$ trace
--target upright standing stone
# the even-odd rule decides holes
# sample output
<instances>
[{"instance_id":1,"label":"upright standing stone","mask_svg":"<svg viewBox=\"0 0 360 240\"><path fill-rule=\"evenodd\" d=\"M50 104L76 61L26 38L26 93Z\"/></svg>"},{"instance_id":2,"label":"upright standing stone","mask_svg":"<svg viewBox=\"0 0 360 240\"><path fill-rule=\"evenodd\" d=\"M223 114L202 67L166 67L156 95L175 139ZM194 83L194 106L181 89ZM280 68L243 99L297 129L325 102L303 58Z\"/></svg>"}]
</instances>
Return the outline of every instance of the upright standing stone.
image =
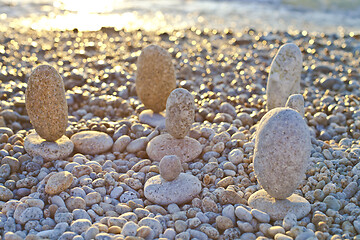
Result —
<instances>
[{"instance_id":1,"label":"upright standing stone","mask_svg":"<svg viewBox=\"0 0 360 240\"><path fill-rule=\"evenodd\" d=\"M37 133L43 138L49 141L54 141L62 137L65 133L68 121L68 109L65 94L64 84L62 79L58 72L52 66L46 65L40 65L31 73L25 95L26 107L30 120Z\"/></svg>"},{"instance_id":2,"label":"upright standing stone","mask_svg":"<svg viewBox=\"0 0 360 240\"><path fill-rule=\"evenodd\" d=\"M171 92L167 100L166 109L166 131L170 134L175 138L183 138L187 135L194 120L195 114L195 108L194 99L190 92L185 89L179 88Z\"/></svg>"},{"instance_id":3,"label":"upright standing stone","mask_svg":"<svg viewBox=\"0 0 360 240\"><path fill-rule=\"evenodd\" d=\"M300 114L295 110L288 108L275 108L264 115L259 124L257 131L254 154L254 168L255 174L259 183L264 189L253 194L249 199L249 205L253 207L268 213L275 220L283 218L287 213L287 211L292 211L299 216L305 216L310 210L310 204L303 198L293 193L305 175L306 168L307 168L311 150L310 132L308 127Z\"/></svg>"},{"instance_id":4,"label":"upright standing stone","mask_svg":"<svg viewBox=\"0 0 360 240\"><path fill-rule=\"evenodd\" d=\"M160 112L165 109L167 99L172 90L176 88L176 84L175 69L172 63L172 57L166 50L156 45L150 45L143 49L137 61L136 89L138 96L144 105L154 111L155 113Z\"/></svg>"},{"instance_id":5,"label":"upright standing stone","mask_svg":"<svg viewBox=\"0 0 360 240\"><path fill-rule=\"evenodd\" d=\"M291 43L287 43L280 47L278 52L272 62L267 84L267 109L270 110L277 107L284 107L287 100L290 95L300 93L300 85L302 66L302 57L300 49L296 45Z\"/></svg>"}]
</instances>

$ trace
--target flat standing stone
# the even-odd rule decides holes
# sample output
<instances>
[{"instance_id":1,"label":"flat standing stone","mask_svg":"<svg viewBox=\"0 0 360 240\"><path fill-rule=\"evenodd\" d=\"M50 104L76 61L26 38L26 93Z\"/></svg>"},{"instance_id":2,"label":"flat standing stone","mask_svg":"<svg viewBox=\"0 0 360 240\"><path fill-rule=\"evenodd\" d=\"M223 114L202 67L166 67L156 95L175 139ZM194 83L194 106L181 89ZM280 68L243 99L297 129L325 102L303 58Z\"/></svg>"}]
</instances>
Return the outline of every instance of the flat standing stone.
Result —
<instances>
[{"instance_id":1,"label":"flat standing stone","mask_svg":"<svg viewBox=\"0 0 360 240\"><path fill-rule=\"evenodd\" d=\"M176 84L175 69L172 63L172 58L168 51L156 45L150 45L143 49L137 61L137 74L135 82L138 96L144 105L155 112L160 112L165 109L167 99L172 90L176 88Z\"/></svg>"},{"instance_id":2,"label":"flat standing stone","mask_svg":"<svg viewBox=\"0 0 360 240\"><path fill-rule=\"evenodd\" d=\"M49 141L54 141L62 137L65 133L68 122L68 109L65 94L64 82L56 69L48 65L40 65L34 69L29 78L25 96L26 108L31 122L37 133L43 138Z\"/></svg>"},{"instance_id":3,"label":"flat standing stone","mask_svg":"<svg viewBox=\"0 0 360 240\"><path fill-rule=\"evenodd\" d=\"M59 139L53 142L47 141L39 136L37 133L31 133L25 138L24 143L24 147L27 153L33 157L37 156L41 156L44 160L49 161L60 159L64 159L68 157L72 153L74 146L73 142L67 137L63 136Z\"/></svg>"},{"instance_id":4,"label":"flat standing stone","mask_svg":"<svg viewBox=\"0 0 360 240\"><path fill-rule=\"evenodd\" d=\"M75 150L83 154L88 154L93 155L102 153L107 151L112 148L113 144L114 143L112 138L107 134L102 132L94 131L83 131L75 134L71 137L71 141L73 142L75 146Z\"/></svg>"},{"instance_id":5,"label":"flat standing stone","mask_svg":"<svg viewBox=\"0 0 360 240\"><path fill-rule=\"evenodd\" d=\"M53 194L58 194L67 189L72 184L73 180L73 175L70 173L66 171L62 171L64 172L59 172L51 176L48 180L45 186L45 192L48 194L55 195Z\"/></svg>"},{"instance_id":6,"label":"flat standing stone","mask_svg":"<svg viewBox=\"0 0 360 240\"><path fill-rule=\"evenodd\" d=\"M294 213L298 220L306 216L310 212L311 208L310 203L304 198L298 195L294 194L287 198L279 200L272 197L267 193L263 190L259 190L250 196L248 202L251 207L259 210L269 214L271 219L275 221L276 220L282 220L289 212Z\"/></svg>"},{"instance_id":7,"label":"flat standing stone","mask_svg":"<svg viewBox=\"0 0 360 240\"><path fill-rule=\"evenodd\" d=\"M151 160L160 161L164 156L169 155L175 155L179 157L182 162L188 162L194 159L199 156L202 151L202 147L200 143L196 140L192 138L186 137L182 139L177 139L173 137L169 134L163 134L156 137L149 142L147 146L146 151Z\"/></svg>"},{"instance_id":8,"label":"flat standing stone","mask_svg":"<svg viewBox=\"0 0 360 240\"><path fill-rule=\"evenodd\" d=\"M145 197L150 200L150 201L160 205L168 205L172 203L181 204L191 201L194 197L200 193L201 189L201 184L198 178L194 176L189 174L182 173L173 181L166 181L159 175L153 177L148 180L145 185L144 190Z\"/></svg>"},{"instance_id":9,"label":"flat standing stone","mask_svg":"<svg viewBox=\"0 0 360 240\"><path fill-rule=\"evenodd\" d=\"M300 49L296 45L292 43L287 43L280 47L277 54L274 58L271 64L271 67L267 83L266 96L267 94L267 109L270 110L277 107L284 107L288 98L292 94L296 94L300 93L300 85L302 66L302 57Z\"/></svg>"}]
</instances>

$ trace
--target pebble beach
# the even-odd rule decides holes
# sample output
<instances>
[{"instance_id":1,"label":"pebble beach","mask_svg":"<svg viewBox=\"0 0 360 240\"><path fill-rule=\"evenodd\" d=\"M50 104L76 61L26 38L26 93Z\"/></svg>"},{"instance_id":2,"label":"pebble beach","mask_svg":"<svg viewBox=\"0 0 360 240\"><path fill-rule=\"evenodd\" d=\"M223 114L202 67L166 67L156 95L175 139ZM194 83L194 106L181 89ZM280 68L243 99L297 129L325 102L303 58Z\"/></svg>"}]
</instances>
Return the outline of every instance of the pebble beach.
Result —
<instances>
[{"instance_id":1,"label":"pebble beach","mask_svg":"<svg viewBox=\"0 0 360 240\"><path fill-rule=\"evenodd\" d=\"M360 35L354 32L332 33L297 31L262 31L251 27L240 30L191 27L171 31L121 30L105 26L98 31L60 30L49 31L9 27L1 28L0 39L0 239L74 239L78 240L143 239L260 239L290 240L315 239L360 239L360 140L360 68ZM271 63L279 48L286 43L293 43L299 47L303 60L301 72L300 91L304 99L304 120L309 128L311 140L310 156L304 177L294 193L310 202L311 212L299 219L290 213L282 220L273 220L268 213L249 207L248 201L251 195L261 189L254 172L254 153L256 133L260 120L267 112L266 88ZM159 175L162 170L161 162L151 160L147 150L150 141L168 131L163 127L154 127L139 120L140 113L147 109L138 97L135 85L138 58L142 50L151 44L156 44L167 50L175 70L177 88L182 88L191 93L195 104L194 122L190 123L187 137L198 141L201 153L190 161L181 161L182 174L191 175L200 181L199 192L185 203L156 204L145 197L144 188L148 179ZM52 152L44 155L25 151L24 139L35 132L24 101L30 75L36 66L46 63L54 67L63 79L68 112L65 136L72 141L75 149L64 157ZM282 179L293 179L293 175L285 175Z\"/></svg>"}]
</instances>

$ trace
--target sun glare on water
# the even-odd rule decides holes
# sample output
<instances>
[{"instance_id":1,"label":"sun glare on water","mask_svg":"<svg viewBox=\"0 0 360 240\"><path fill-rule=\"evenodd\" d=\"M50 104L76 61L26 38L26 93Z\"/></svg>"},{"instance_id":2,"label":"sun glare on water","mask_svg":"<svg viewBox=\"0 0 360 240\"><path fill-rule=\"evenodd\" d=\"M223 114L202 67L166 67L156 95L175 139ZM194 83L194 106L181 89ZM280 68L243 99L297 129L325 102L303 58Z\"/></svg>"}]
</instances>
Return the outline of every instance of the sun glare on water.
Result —
<instances>
[{"instance_id":1,"label":"sun glare on water","mask_svg":"<svg viewBox=\"0 0 360 240\"><path fill-rule=\"evenodd\" d=\"M38 21L31 25L33 29L41 29L52 30L56 29L61 30L67 30L76 28L81 31L94 31L98 30L102 27L115 27L119 29L124 28L135 28L142 24L138 22L138 21L136 12L113 13L113 11L117 5L122 3L122 0L69 0L56 0L53 5L56 9L60 9L64 12L62 14L50 13L48 17L43 17Z\"/></svg>"}]
</instances>

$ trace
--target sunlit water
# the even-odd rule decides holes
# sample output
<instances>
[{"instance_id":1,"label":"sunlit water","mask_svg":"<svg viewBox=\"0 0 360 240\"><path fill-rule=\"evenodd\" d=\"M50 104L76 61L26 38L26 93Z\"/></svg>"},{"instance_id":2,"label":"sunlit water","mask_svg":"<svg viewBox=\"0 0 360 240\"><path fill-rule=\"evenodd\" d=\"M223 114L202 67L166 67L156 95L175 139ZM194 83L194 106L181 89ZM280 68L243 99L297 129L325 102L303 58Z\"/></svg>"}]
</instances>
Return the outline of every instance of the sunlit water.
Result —
<instances>
[{"instance_id":1,"label":"sunlit water","mask_svg":"<svg viewBox=\"0 0 360 240\"><path fill-rule=\"evenodd\" d=\"M254 0L225 1L179 0L166 1L144 0L139 1L127 0L0 0L0 27L17 27L50 30L56 29L65 30L76 28L80 30L98 30L102 27L114 27L118 29L138 29L168 31L175 29L186 28L194 26L221 29L229 28L234 29L253 28L264 31L279 30L299 30L329 32L351 32L360 33L360 0L344 0L340 1L334 0Z\"/></svg>"}]
</instances>

